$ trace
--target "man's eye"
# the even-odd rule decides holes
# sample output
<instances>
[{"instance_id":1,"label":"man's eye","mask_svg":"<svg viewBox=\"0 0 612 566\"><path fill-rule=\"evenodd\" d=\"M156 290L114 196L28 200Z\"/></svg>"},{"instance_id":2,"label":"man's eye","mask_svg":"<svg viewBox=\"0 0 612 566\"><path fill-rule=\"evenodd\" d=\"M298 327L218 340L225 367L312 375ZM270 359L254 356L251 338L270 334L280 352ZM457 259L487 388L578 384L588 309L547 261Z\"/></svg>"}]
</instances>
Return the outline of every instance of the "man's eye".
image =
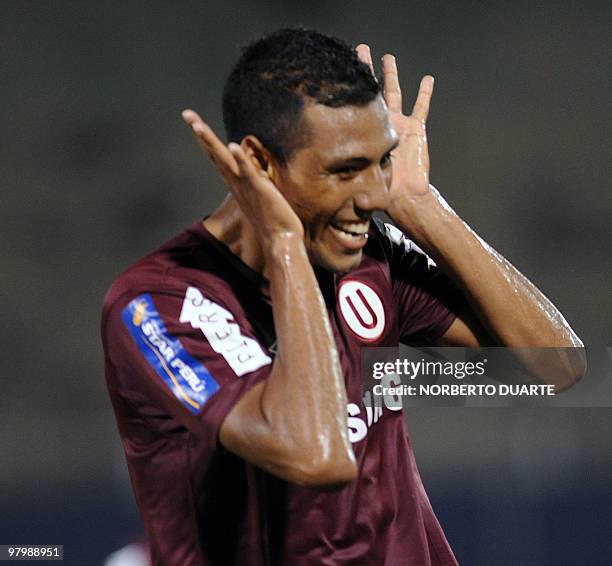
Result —
<instances>
[{"instance_id":1,"label":"man's eye","mask_svg":"<svg viewBox=\"0 0 612 566\"><path fill-rule=\"evenodd\" d=\"M381 165L384 166L385 166L391 163L391 152L386 153L381 160Z\"/></svg>"},{"instance_id":2,"label":"man's eye","mask_svg":"<svg viewBox=\"0 0 612 566\"><path fill-rule=\"evenodd\" d=\"M353 166L345 166L347 167L342 167L335 170L334 173L341 176L349 176L355 174L358 170L358 168Z\"/></svg>"}]
</instances>

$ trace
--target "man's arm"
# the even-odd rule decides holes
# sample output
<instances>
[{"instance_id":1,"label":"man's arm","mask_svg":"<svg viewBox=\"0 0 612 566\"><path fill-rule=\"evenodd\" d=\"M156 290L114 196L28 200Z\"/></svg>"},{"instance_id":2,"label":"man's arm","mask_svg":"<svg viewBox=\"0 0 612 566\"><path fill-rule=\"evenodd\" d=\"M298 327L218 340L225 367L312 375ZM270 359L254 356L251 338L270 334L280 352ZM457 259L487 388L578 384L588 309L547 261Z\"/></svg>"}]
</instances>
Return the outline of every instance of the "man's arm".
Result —
<instances>
[{"instance_id":1,"label":"man's arm","mask_svg":"<svg viewBox=\"0 0 612 566\"><path fill-rule=\"evenodd\" d=\"M434 258L441 269L457 282L476 316L475 320L466 315L463 320L457 320L442 338L445 345L486 345L487 334L493 343L511 347L582 347L582 343L562 315L546 296L542 293L505 258L485 242L449 207L435 188L431 187L428 195L411 202L410 210L398 210L396 216L402 228L410 231L429 254ZM486 335L475 336L479 330L477 321L482 321Z\"/></svg>"},{"instance_id":2,"label":"man's arm","mask_svg":"<svg viewBox=\"0 0 612 566\"><path fill-rule=\"evenodd\" d=\"M447 275L459 286L471 309L461 313L441 339L440 345L473 347L499 345L517 348L517 353L536 379L555 385L557 392L568 388L581 378L585 371L583 344L559 311L545 295L500 254L473 232L449 207L433 186L429 195L412 200L409 210L398 209L393 217L402 229L411 234ZM529 352L522 348L566 348L552 355L530 359Z\"/></svg>"},{"instance_id":3,"label":"man's arm","mask_svg":"<svg viewBox=\"0 0 612 566\"><path fill-rule=\"evenodd\" d=\"M204 150L209 154L244 214L258 230L257 235L263 253L270 286L275 328L278 342L277 353L268 379L252 388L235 404L220 428L220 442L230 451L277 476L300 485L317 486L343 485L356 476L356 464L348 437L346 411L346 393L338 357L322 296L304 246L302 224L289 205L262 169L253 164L247 143L244 149L236 144L225 146L195 112L185 111L184 116Z\"/></svg>"},{"instance_id":4,"label":"man's arm","mask_svg":"<svg viewBox=\"0 0 612 566\"><path fill-rule=\"evenodd\" d=\"M400 144L392 154L393 174L391 205L387 211L400 228L406 233L435 260L440 267L461 289L471 308L459 316L442 338L442 344L461 346L498 345L513 347L537 347L582 348L583 344L557 309L538 289L502 256L487 244L464 223L429 182L429 156L425 126L433 90L433 77L423 77L411 116L402 114L402 100L395 58L385 54L383 61L385 96L389 109L390 119L400 138ZM566 359L545 367L533 365L529 368L536 377L561 389L569 387L585 373L584 352L573 350L567 352ZM369 48L361 44L357 49L362 60L372 66Z\"/></svg>"}]
</instances>

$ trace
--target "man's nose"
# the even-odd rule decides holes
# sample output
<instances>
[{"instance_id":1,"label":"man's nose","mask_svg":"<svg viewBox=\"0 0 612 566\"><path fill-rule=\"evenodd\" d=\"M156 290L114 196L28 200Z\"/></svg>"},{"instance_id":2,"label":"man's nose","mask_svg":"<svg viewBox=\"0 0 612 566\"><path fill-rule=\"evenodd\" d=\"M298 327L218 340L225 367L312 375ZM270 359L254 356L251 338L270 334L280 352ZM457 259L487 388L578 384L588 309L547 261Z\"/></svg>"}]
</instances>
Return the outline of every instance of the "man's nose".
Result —
<instances>
[{"instance_id":1,"label":"man's nose","mask_svg":"<svg viewBox=\"0 0 612 566\"><path fill-rule=\"evenodd\" d=\"M354 199L356 207L365 211L385 210L388 208L390 196L390 188L391 178L383 168L377 166L372 168L370 173L365 180L363 187L356 194Z\"/></svg>"}]
</instances>

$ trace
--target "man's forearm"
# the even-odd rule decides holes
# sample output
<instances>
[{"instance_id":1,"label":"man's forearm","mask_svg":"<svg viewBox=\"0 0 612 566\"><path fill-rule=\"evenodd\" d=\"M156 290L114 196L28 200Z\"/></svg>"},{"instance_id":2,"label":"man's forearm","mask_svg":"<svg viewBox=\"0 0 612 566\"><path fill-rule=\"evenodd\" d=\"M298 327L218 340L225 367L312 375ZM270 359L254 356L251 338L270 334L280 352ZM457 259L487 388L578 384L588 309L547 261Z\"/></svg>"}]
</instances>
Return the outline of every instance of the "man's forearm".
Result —
<instances>
[{"instance_id":1,"label":"man's forearm","mask_svg":"<svg viewBox=\"0 0 612 566\"><path fill-rule=\"evenodd\" d=\"M266 274L269 278L277 342L277 353L269 377L246 393L226 420L221 431L221 441L225 446L245 459L282 478L295 483L312 486L343 485L355 476L356 465L348 437L345 386L325 306L301 237L292 233L272 238L266 252Z\"/></svg>"},{"instance_id":2,"label":"man's forearm","mask_svg":"<svg viewBox=\"0 0 612 566\"><path fill-rule=\"evenodd\" d=\"M515 347L582 347L582 343L557 308L525 277L502 256L486 243L458 217L433 186L429 195L404 201L394 212L393 217L400 227L414 239L460 287L470 304L474 313L494 340L499 345Z\"/></svg>"},{"instance_id":3,"label":"man's forearm","mask_svg":"<svg viewBox=\"0 0 612 566\"><path fill-rule=\"evenodd\" d=\"M346 414L346 393L340 365L324 302L301 238L285 236L277 239L266 256L278 346L274 369L265 387L262 397L262 409L267 420L289 440L308 453L313 460L328 458L333 454L337 458L353 458L348 438Z\"/></svg>"}]
</instances>

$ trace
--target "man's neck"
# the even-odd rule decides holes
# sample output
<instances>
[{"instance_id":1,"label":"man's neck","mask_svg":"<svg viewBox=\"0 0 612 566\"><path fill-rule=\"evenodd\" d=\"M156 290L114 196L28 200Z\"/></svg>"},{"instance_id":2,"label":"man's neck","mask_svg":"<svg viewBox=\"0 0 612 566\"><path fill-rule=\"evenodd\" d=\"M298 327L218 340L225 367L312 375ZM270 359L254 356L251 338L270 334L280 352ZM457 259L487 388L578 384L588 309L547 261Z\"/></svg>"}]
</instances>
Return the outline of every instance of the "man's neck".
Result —
<instances>
[{"instance_id":1,"label":"man's neck","mask_svg":"<svg viewBox=\"0 0 612 566\"><path fill-rule=\"evenodd\" d=\"M249 267L269 279L266 266L265 257L262 251L254 226L244 215L233 197L229 194L219 207L208 217L203 222L204 227L218 240L222 242ZM327 290L333 296L338 276L319 267L313 266L314 271L325 298Z\"/></svg>"},{"instance_id":2,"label":"man's neck","mask_svg":"<svg viewBox=\"0 0 612 566\"><path fill-rule=\"evenodd\" d=\"M244 215L233 197L229 194L222 203L203 223L207 230L218 240L222 242L249 267L265 276L265 258L260 246L254 226Z\"/></svg>"}]
</instances>

